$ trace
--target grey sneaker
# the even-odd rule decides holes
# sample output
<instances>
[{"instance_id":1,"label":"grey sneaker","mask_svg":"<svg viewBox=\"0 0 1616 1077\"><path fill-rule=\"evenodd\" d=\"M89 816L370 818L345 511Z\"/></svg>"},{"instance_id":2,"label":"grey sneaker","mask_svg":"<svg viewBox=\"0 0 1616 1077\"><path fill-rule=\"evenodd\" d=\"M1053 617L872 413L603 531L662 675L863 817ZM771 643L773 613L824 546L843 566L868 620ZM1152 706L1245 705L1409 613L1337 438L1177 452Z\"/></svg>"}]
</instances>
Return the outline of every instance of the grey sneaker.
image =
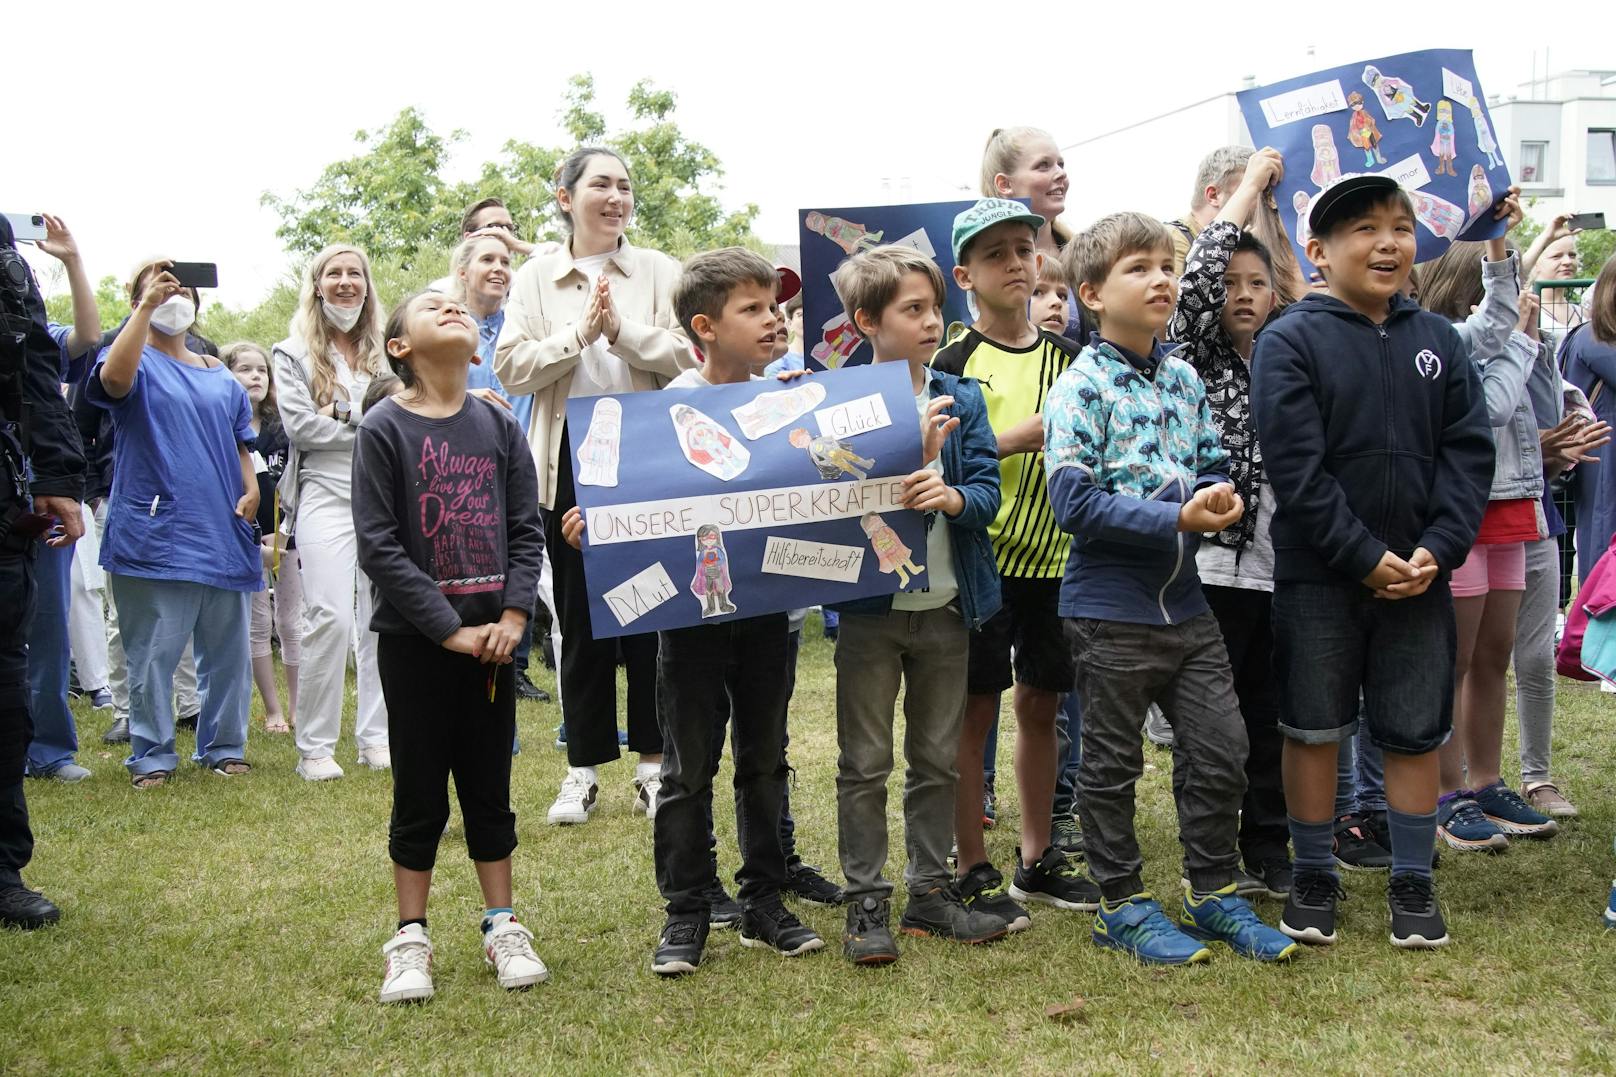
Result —
<instances>
[{"instance_id":1,"label":"grey sneaker","mask_svg":"<svg viewBox=\"0 0 1616 1077\"><path fill-rule=\"evenodd\" d=\"M92 772L86 768L69 761L42 775L46 779L63 783L73 784L83 781L91 777Z\"/></svg>"},{"instance_id":2,"label":"grey sneaker","mask_svg":"<svg viewBox=\"0 0 1616 1077\"><path fill-rule=\"evenodd\" d=\"M1083 852L1083 838L1077 818L1069 813L1058 813L1052 818L1051 837L1051 844L1073 858L1081 857Z\"/></svg>"},{"instance_id":3,"label":"grey sneaker","mask_svg":"<svg viewBox=\"0 0 1616 1077\"><path fill-rule=\"evenodd\" d=\"M970 944L979 944L1004 937L1009 931L1006 920L985 910L967 908L953 885L940 885L922 894L911 894L900 922L900 932L916 936L933 936Z\"/></svg>"}]
</instances>

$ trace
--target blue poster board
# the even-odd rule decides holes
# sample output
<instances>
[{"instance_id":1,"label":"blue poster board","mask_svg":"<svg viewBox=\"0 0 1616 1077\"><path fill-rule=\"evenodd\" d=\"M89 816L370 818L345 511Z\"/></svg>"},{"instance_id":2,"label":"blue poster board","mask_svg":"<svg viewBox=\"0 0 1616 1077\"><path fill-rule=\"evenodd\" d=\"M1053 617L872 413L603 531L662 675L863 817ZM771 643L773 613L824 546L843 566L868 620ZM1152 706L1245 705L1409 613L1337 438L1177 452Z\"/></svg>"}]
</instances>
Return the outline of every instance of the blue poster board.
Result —
<instances>
[{"instance_id":1,"label":"blue poster board","mask_svg":"<svg viewBox=\"0 0 1616 1077\"><path fill-rule=\"evenodd\" d=\"M1423 50L1346 65L1240 92L1237 96L1254 145L1274 147L1285 157L1285 177L1273 193L1304 272L1313 271L1305 253L1307 209L1316 193L1336 177L1347 173L1381 172L1396 177L1411 196L1416 209L1417 263L1436 258L1456 240L1475 241L1502 236L1508 222L1493 220L1493 209L1511 184L1470 50Z\"/></svg>"},{"instance_id":2,"label":"blue poster board","mask_svg":"<svg viewBox=\"0 0 1616 1077\"><path fill-rule=\"evenodd\" d=\"M830 277L851 254L880 245L910 246L936 261L947 284L943 315L945 339L952 339L954 324L968 325L974 320L964 291L954 283L951 240L954 217L977 202L973 200L886 206L830 208L799 210L800 245L804 304L804 358L809 369L824 370L870 363L873 351L849 322Z\"/></svg>"},{"instance_id":3,"label":"blue poster board","mask_svg":"<svg viewBox=\"0 0 1616 1077\"><path fill-rule=\"evenodd\" d=\"M903 479L920 466L920 425L908 365L895 363L810 375L788 383L767 379L732 385L569 399L567 429L584 433L573 441L574 488L586 523L583 551L593 636L603 638L739 618L925 587L926 529L923 515L899 507Z\"/></svg>"}]
</instances>

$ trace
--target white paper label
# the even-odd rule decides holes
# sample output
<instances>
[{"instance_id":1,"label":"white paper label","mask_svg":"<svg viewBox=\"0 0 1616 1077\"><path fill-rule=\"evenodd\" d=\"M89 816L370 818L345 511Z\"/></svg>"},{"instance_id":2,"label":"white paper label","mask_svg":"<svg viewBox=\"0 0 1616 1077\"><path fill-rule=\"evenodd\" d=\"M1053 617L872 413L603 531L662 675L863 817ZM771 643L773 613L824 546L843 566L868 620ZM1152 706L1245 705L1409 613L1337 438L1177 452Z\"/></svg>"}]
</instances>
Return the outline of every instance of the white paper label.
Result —
<instances>
[{"instance_id":1,"label":"white paper label","mask_svg":"<svg viewBox=\"0 0 1616 1077\"><path fill-rule=\"evenodd\" d=\"M1431 183L1431 177L1420 155L1416 153L1381 170L1381 174L1394 178L1407 190L1419 190Z\"/></svg>"},{"instance_id":2,"label":"white paper label","mask_svg":"<svg viewBox=\"0 0 1616 1077\"><path fill-rule=\"evenodd\" d=\"M1473 86L1469 81L1444 67L1442 71L1444 96L1462 104L1468 109L1475 100Z\"/></svg>"},{"instance_id":3,"label":"white paper label","mask_svg":"<svg viewBox=\"0 0 1616 1077\"><path fill-rule=\"evenodd\" d=\"M715 523L725 532L831 521L902 508L903 477L891 477L647 501L590 508L585 512L587 541L592 545L692 536L700 524Z\"/></svg>"},{"instance_id":4,"label":"white paper label","mask_svg":"<svg viewBox=\"0 0 1616 1077\"><path fill-rule=\"evenodd\" d=\"M842 439L891 425L891 419L882 396L878 393L815 411L814 415L822 435Z\"/></svg>"},{"instance_id":5,"label":"white paper label","mask_svg":"<svg viewBox=\"0 0 1616 1077\"><path fill-rule=\"evenodd\" d=\"M603 597L610 610L621 626L626 626L677 595L672 581L661 563L657 562L605 593Z\"/></svg>"},{"instance_id":6,"label":"white paper label","mask_svg":"<svg viewBox=\"0 0 1616 1077\"><path fill-rule=\"evenodd\" d=\"M857 583L865 553L864 548L771 536L766 541L762 567L762 572L767 573L851 583Z\"/></svg>"},{"instance_id":7,"label":"white paper label","mask_svg":"<svg viewBox=\"0 0 1616 1077\"><path fill-rule=\"evenodd\" d=\"M901 238L893 241L893 245L912 249L934 260L937 258L936 250L924 229L920 228Z\"/></svg>"},{"instance_id":8,"label":"white paper label","mask_svg":"<svg viewBox=\"0 0 1616 1077\"><path fill-rule=\"evenodd\" d=\"M1260 105L1271 128L1317 116L1344 110L1348 107L1339 80L1331 80L1262 99Z\"/></svg>"}]
</instances>

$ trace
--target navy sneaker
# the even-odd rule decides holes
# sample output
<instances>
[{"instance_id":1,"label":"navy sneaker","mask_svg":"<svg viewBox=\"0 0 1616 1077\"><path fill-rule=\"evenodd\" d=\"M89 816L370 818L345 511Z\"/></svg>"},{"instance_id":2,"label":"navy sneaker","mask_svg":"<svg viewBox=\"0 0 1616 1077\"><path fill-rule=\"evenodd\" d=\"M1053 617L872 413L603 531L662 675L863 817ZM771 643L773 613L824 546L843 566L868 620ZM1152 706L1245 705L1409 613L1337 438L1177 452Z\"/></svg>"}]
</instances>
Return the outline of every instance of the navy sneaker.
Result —
<instances>
[{"instance_id":1,"label":"navy sneaker","mask_svg":"<svg viewBox=\"0 0 1616 1077\"><path fill-rule=\"evenodd\" d=\"M984 782L983 821L983 826L985 830L993 829L996 825L996 797L993 782L989 780Z\"/></svg>"},{"instance_id":2,"label":"navy sneaker","mask_svg":"<svg viewBox=\"0 0 1616 1077\"><path fill-rule=\"evenodd\" d=\"M1554 819L1530 806L1517 792L1501 781L1475 792L1472 797L1488 821L1508 837L1549 838L1558 832L1558 824Z\"/></svg>"},{"instance_id":3,"label":"navy sneaker","mask_svg":"<svg viewBox=\"0 0 1616 1077\"><path fill-rule=\"evenodd\" d=\"M1083 875L1076 862L1058 848L1048 847L1032 867L1022 866L1020 848L1016 850L1017 865L1009 891L1009 896L1019 902L1039 902L1059 909L1089 912L1099 910L1102 895L1097 884Z\"/></svg>"},{"instance_id":4,"label":"navy sneaker","mask_svg":"<svg viewBox=\"0 0 1616 1077\"><path fill-rule=\"evenodd\" d=\"M1337 942L1336 917L1338 900L1346 896L1336 875L1330 871L1304 870L1295 874L1279 927L1281 932L1293 939L1313 945L1329 945Z\"/></svg>"},{"instance_id":5,"label":"navy sneaker","mask_svg":"<svg viewBox=\"0 0 1616 1077\"><path fill-rule=\"evenodd\" d=\"M1103 901L1095 919L1092 936L1097 945L1130 953L1142 963L1157 965L1183 965L1209 961L1212 953L1202 943L1183 932L1168 919L1158 902L1147 892L1142 892L1114 905Z\"/></svg>"},{"instance_id":6,"label":"navy sneaker","mask_svg":"<svg viewBox=\"0 0 1616 1077\"><path fill-rule=\"evenodd\" d=\"M1032 924L1027 910L1007 894L1002 874L989 863L985 861L974 866L956 880L956 889L964 905L969 909L988 913L1004 921L1011 933L1029 929Z\"/></svg>"},{"instance_id":7,"label":"navy sneaker","mask_svg":"<svg viewBox=\"0 0 1616 1077\"><path fill-rule=\"evenodd\" d=\"M1390 941L1396 947L1406 949L1432 949L1446 945L1450 941L1441 912L1435 898L1432 880L1424 876L1404 872L1392 875L1388 885L1388 897L1391 925Z\"/></svg>"},{"instance_id":8,"label":"navy sneaker","mask_svg":"<svg viewBox=\"0 0 1616 1077\"><path fill-rule=\"evenodd\" d=\"M1198 895L1186 888L1178 923L1184 933L1195 939L1224 942L1238 954L1256 960L1269 962L1289 959L1299 953L1299 944L1260 920L1247 901L1236 894L1235 885L1231 883L1214 893Z\"/></svg>"},{"instance_id":9,"label":"navy sneaker","mask_svg":"<svg viewBox=\"0 0 1616 1077\"><path fill-rule=\"evenodd\" d=\"M1497 852L1508 848L1508 838L1484 813L1476 800L1462 796L1454 796L1438 806L1438 835L1454 850L1469 852Z\"/></svg>"}]
</instances>

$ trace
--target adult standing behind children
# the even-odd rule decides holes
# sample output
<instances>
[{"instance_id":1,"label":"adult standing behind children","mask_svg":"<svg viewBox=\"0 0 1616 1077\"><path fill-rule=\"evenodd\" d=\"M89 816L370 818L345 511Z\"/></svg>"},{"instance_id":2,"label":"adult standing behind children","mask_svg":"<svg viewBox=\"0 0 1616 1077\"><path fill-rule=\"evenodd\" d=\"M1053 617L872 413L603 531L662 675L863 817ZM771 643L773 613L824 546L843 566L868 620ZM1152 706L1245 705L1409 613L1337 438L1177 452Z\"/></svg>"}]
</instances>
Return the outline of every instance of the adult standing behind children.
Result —
<instances>
[{"instance_id":1,"label":"adult standing behind children","mask_svg":"<svg viewBox=\"0 0 1616 1077\"><path fill-rule=\"evenodd\" d=\"M981 165L980 192L984 198L1027 199L1030 211L1045 220L1035 239L1037 248L1046 258L1054 259L1073 234L1058 219L1065 210L1069 181L1063 154L1051 135L1045 130L1027 125L994 129L985 146ZM1075 339L1083 332L1081 306L1069 294L1067 321L1063 334Z\"/></svg>"},{"instance_id":2,"label":"adult standing behind children","mask_svg":"<svg viewBox=\"0 0 1616 1077\"><path fill-rule=\"evenodd\" d=\"M1392 860L1388 891L1393 946L1419 948L1444 945L1449 939L1431 878L1438 788L1438 748L1451 733L1456 628L1446 573L1462 564L1480 526L1492 478L1494 449L1479 377L1455 328L1401 294L1417 245L1410 197L1388 176L1346 176L1312 202L1307 256L1323 276L1327 288L1294 304L1258 338L1252 399L1266 467L1278 504L1271 531L1275 548L1274 635L1284 749L1283 767L1296 874L1280 927L1293 938L1316 944L1334 943L1339 883L1332 852L1338 743L1358 728L1360 704L1372 738L1384 754Z\"/></svg>"},{"instance_id":3,"label":"adult standing behind children","mask_svg":"<svg viewBox=\"0 0 1616 1077\"><path fill-rule=\"evenodd\" d=\"M186 331L195 319L196 305L161 260L139 266L128 287L134 312L91 374L85 392L92 403L112 413L116 427L117 459L101 563L110 575L125 640L130 688L131 754L125 762L137 790L164 785L178 766L170 689L185 643L194 635L201 702L194 761L230 777L251 770L244 758L250 700L249 595L263 586L254 519L260 495L248 448L254 439L248 395L221 361L186 348Z\"/></svg>"},{"instance_id":4,"label":"adult standing behind children","mask_svg":"<svg viewBox=\"0 0 1616 1077\"><path fill-rule=\"evenodd\" d=\"M496 347L495 372L508 393L534 393L534 416L526 434L534 455L552 568L561 641L558 668L569 769L547 817L551 824L587 822L598 799L597 766L620 758L616 719L616 658L620 645L627 663L629 749L641 756L634 778L637 810L653 812L664 746L656 709L657 638L650 634L596 640L591 632L583 558L561 535L561 520L576 501L565 406L569 398L659 389L695 362L671 301L680 267L667 255L634 247L623 236L634 210L634 190L626 162L612 150L582 146L557 167L555 197L570 238L560 249L529 259L517 275Z\"/></svg>"},{"instance_id":5,"label":"adult standing behind children","mask_svg":"<svg viewBox=\"0 0 1616 1077\"><path fill-rule=\"evenodd\" d=\"M300 673L301 707L295 737L300 757L297 772L310 782L341 778L344 772L333 756L341 731L348 652L355 650L357 677L356 738L359 764L383 770L391 765L386 713L377 668L377 636L370 629L372 590L357 562L351 495L353 442L369 380L384 372L381 304L374 291L368 258L356 247L337 243L318 252L305 274L289 337L273 347L278 410L292 449L281 488L285 528L296 538L304 586L303 661Z\"/></svg>"},{"instance_id":6,"label":"adult standing behind children","mask_svg":"<svg viewBox=\"0 0 1616 1077\"><path fill-rule=\"evenodd\" d=\"M1072 691L1074 672L1071 655L1062 642L1058 602L1070 539L1056 526L1045 483L1043 405L1051 386L1076 354L1074 343L1031 324L1027 312L1042 256L1034 246L1047 221L1016 202L990 197L957 215L952 234L956 282L975 296L979 315L969 332L936 354L932 366L947 374L974 378L981 386L999 457L1001 506L987 530L1001 580L1002 608L971 633L965 719L959 746L955 819L960 891L968 907L989 909L1017 931L1031 925L1019 901L1036 901L1065 909L1095 909L1099 891L1050 840L1057 751L1056 712L1061 694ZM1012 688L1017 728L1015 767L1021 811L1020 844L1008 897L1003 890L1003 877L988 859L982 832L984 745L998 714L1000 694Z\"/></svg>"}]
</instances>

